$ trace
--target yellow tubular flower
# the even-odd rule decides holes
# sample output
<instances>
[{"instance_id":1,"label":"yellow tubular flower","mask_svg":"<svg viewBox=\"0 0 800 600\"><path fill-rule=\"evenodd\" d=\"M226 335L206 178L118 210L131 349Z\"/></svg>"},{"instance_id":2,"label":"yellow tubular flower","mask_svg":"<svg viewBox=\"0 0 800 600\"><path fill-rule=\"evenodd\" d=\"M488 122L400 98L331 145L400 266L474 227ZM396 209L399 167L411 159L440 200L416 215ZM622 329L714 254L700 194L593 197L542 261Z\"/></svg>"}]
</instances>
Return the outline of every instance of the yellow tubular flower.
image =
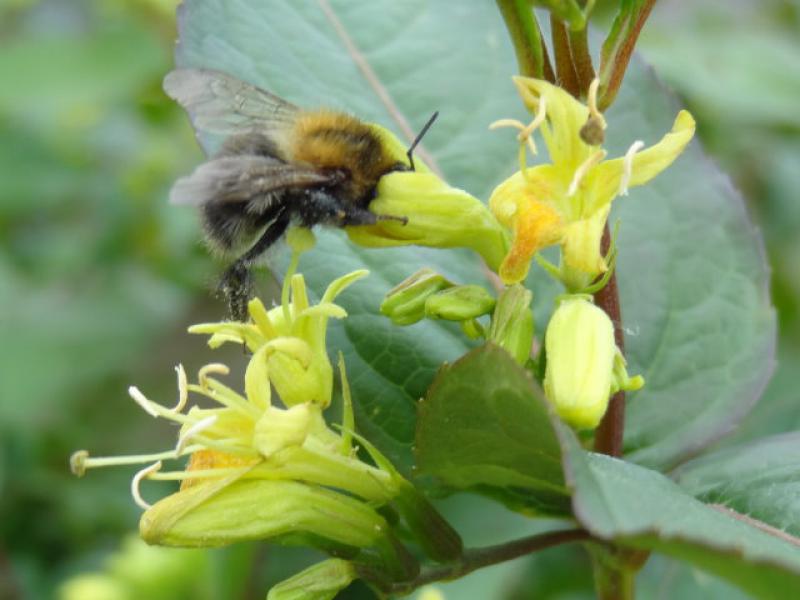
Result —
<instances>
[{"instance_id":1,"label":"yellow tubular flower","mask_svg":"<svg viewBox=\"0 0 800 600\"><path fill-rule=\"evenodd\" d=\"M608 269L600 250L600 239L613 199L618 195L626 195L629 188L646 183L671 164L693 137L696 122L686 110L679 111L671 131L647 150L641 141L634 142L624 157L605 161L606 153L602 148L585 143L580 131L591 117L601 127L604 121L593 104L594 96L590 94L589 106L584 105L562 89L544 81L516 76L514 82L525 104L538 118L523 132L532 135L535 124L540 129L552 162L520 170L495 189L490 200L490 208L499 221L512 233L513 242L500 267L499 274L505 283L516 283L526 278L533 255L547 246L560 244L562 249L561 277L568 289L576 292Z\"/></svg>"},{"instance_id":2,"label":"yellow tubular flower","mask_svg":"<svg viewBox=\"0 0 800 600\"><path fill-rule=\"evenodd\" d=\"M419 158L415 158L415 170L393 172L381 177L376 190L376 195L369 207L374 214L391 216L396 219L380 220L375 225L346 227L346 232L352 242L365 247L391 247L413 245L441 248L464 247L477 252L492 270L496 270L508 250L508 241L506 233L486 206L481 201L462 190L451 186L435 175ZM377 125L372 126L398 162L407 164L407 146L401 142L389 131Z\"/></svg>"}]
</instances>

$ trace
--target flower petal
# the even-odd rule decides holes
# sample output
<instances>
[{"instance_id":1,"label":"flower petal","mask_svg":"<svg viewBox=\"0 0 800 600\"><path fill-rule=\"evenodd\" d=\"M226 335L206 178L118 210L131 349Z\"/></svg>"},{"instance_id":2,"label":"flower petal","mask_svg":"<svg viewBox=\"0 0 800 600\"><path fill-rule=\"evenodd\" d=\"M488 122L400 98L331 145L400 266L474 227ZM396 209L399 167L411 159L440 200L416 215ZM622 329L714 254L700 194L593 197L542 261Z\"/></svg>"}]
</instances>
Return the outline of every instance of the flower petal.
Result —
<instances>
[{"instance_id":1,"label":"flower petal","mask_svg":"<svg viewBox=\"0 0 800 600\"><path fill-rule=\"evenodd\" d=\"M583 163L592 151L592 147L585 143L580 136L580 131L587 121L589 114L588 108L563 89L542 80L522 77L513 77L514 82L525 104L532 113L536 112L540 98L546 98L546 123L542 125L542 133L552 162L570 168L574 168Z\"/></svg>"},{"instance_id":2,"label":"flower petal","mask_svg":"<svg viewBox=\"0 0 800 600\"><path fill-rule=\"evenodd\" d=\"M589 217L569 223L564 229L564 236L562 244L563 259L566 273L577 271L588 275L586 282L574 282L578 289L591 282L594 277L606 271L607 267L604 259L600 251L601 240L605 223L609 213L611 205L608 203Z\"/></svg>"},{"instance_id":3,"label":"flower petal","mask_svg":"<svg viewBox=\"0 0 800 600\"><path fill-rule=\"evenodd\" d=\"M687 110L681 110L675 119L672 130L653 146L635 154L630 162L631 172L627 187L632 187L645 184L668 167L681 153L692 138L695 131L695 120ZM625 171L625 157L603 162L593 169L589 176L596 187L591 208L595 210L616 196Z\"/></svg>"}]
</instances>

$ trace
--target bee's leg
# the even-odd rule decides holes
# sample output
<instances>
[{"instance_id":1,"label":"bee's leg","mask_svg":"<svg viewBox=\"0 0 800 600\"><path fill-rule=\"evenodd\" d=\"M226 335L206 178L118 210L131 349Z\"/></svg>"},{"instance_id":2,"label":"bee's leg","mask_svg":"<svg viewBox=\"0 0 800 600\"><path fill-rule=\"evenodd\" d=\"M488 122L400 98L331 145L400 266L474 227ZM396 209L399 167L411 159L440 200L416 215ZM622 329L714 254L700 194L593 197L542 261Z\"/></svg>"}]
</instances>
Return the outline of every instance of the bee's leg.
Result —
<instances>
[{"instance_id":1,"label":"bee's leg","mask_svg":"<svg viewBox=\"0 0 800 600\"><path fill-rule=\"evenodd\" d=\"M396 216L392 215L377 215L366 209L358 208L349 208L346 213L343 220L345 225L351 225L355 226L362 225L373 225L379 221L383 221L387 220L398 221L405 225L408 221L407 217Z\"/></svg>"},{"instance_id":2,"label":"bee's leg","mask_svg":"<svg viewBox=\"0 0 800 600\"><path fill-rule=\"evenodd\" d=\"M250 299L252 291L252 277L250 269L255 261L284 234L290 222L290 216L286 210L280 212L275 220L267 228L253 246L226 270L222 277L219 288L225 295L229 305L232 320L243 322L247 320L247 305Z\"/></svg>"}]
</instances>

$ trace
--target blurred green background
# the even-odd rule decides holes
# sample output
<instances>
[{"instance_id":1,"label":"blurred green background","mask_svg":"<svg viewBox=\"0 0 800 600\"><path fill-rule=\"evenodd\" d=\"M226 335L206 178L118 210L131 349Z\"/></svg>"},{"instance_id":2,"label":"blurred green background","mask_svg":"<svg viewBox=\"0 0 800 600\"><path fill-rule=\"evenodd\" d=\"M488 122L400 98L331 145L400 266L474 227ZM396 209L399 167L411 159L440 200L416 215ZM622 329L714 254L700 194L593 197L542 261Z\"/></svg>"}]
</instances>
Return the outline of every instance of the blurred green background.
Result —
<instances>
[{"instance_id":1,"label":"blurred green background","mask_svg":"<svg viewBox=\"0 0 800 600\"><path fill-rule=\"evenodd\" d=\"M139 511L128 496L129 471L97 471L81 481L70 475L66 462L71 451L85 447L100 455L161 449L175 432L149 419L127 398L126 387L134 382L153 398L171 398L175 393L173 365L180 360L192 371L209 359L203 342L183 334L190 323L218 318L224 308L210 293L220 268L203 248L194 211L167 205L169 184L202 159L186 117L161 91L161 78L172 67L175 1L167 0L0 0L0 385L0 598L49 598L71 575L103 569L137 523ZM774 273L773 290L781 328L778 370L761 403L729 441L799 428L800 306L800 2L784 0L660 1L643 34L639 49L696 114L703 143L747 196L752 215L762 228ZM269 581L309 561L303 552L247 547L188 556L178 567L161 561L164 580L176 583L138 597L189 598L262 597ZM573 551L564 549L521 563L502 598L590 598L591 581L574 575ZM709 578L661 559L648 564L640 584L643 597L673 597L684 581L722 587ZM127 541L127 567L112 562L118 573L149 560L146 551ZM598 1L597 22L604 29L615 2ZM478 509L467 502L464 514Z\"/></svg>"}]
</instances>

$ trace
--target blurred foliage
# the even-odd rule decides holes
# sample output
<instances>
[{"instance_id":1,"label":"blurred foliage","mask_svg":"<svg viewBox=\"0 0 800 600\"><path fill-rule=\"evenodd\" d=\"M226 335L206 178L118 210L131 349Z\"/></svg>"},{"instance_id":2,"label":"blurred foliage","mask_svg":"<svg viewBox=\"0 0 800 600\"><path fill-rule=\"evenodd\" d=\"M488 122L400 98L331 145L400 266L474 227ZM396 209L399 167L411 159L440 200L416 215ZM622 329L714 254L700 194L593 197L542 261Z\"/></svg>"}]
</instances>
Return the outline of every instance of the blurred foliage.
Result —
<instances>
[{"instance_id":1,"label":"blurred foliage","mask_svg":"<svg viewBox=\"0 0 800 600\"><path fill-rule=\"evenodd\" d=\"M165 202L170 183L202 157L184 114L161 93L161 78L172 66L175 0L0 0L0 253L0 340L0 508L0 598L47 598L70 576L106 568L139 514L128 496L128 472L102 470L78 482L66 470L70 451L84 446L106 454L163 447L163 432L126 400L125 387L135 381L156 398L175 394L170 364L182 359L189 369L203 362L203 347L182 333L189 323L218 317L221 306L210 298L215 267L200 243L196 216ZM644 30L640 49L697 116L703 141L749 198L752 213L763 229L774 274L773 290L781 324L780 366L762 401L731 439L740 440L799 428L797 377L800 367L800 122L800 4L795 0L661 0ZM264 587L314 560L306 552L246 546L212 553L201 569L208 572L211 597L263 597ZM576 577L585 555L561 548L506 567L487 569L484 577L503 582L504 597L591 598L591 582ZM705 590L708 598L736 597L729 587L684 565L661 558L649 562L639 579L643 597L676 597L679 589ZM467 503L461 508L466 524L480 511L483 527L512 517ZM475 574L453 589L461 599L482 589ZM616 2L600 0L596 14L600 26ZM194 597L190 583L169 597ZM350 597L365 597L365 590L354 585ZM233 589L225 581L246 582Z\"/></svg>"}]
</instances>

